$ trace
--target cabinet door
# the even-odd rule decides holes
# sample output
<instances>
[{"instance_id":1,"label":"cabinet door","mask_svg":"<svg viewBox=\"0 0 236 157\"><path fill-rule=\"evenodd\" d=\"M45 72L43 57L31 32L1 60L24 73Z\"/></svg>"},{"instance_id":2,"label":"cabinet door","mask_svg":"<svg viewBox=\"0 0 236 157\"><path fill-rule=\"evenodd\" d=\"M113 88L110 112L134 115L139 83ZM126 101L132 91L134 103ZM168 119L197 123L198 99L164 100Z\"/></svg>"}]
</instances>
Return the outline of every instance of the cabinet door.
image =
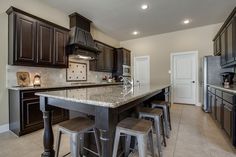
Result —
<instances>
[{"instance_id":1,"label":"cabinet door","mask_svg":"<svg viewBox=\"0 0 236 157\"><path fill-rule=\"evenodd\" d=\"M104 57L105 59L104 46L102 44L98 43L96 43L96 45L100 51L100 52L96 60L96 67L97 65L96 70L99 71L103 71L104 69Z\"/></svg>"},{"instance_id":2,"label":"cabinet door","mask_svg":"<svg viewBox=\"0 0 236 157\"><path fill-rule=\"evenodd\" d=\"M207 101L209 108L209 112L211 113L212 112L211 103L212 98L212 94L208 91L208 101L207 99L208 103Z\"/></svg>"},{"instance_id":3,"label":"cabinet door","mask_svg":"<svg viewBox=\"0 0 236 157\"><path fill-rule=\"evenodd\" d=\"M23 112L22 116L23 122L22 129L24 130L37 128L41 126L43 126L43 117L42 113L40 109L40 105L39 100L38 98L32 98L30 99L26 99L22 101L22 112Z\"/></svg>"},{"instance_id":4,"label":"cabinet door","mask_svg":"<svg viewBox=\"0 0 236 157\"><path fill-rule=\"evenodd\" d=\"M223 120L224 120L223 124L223 128L227 134L231 137L232 137L232 131L233 125L232 127L233 122L232 124L233 116L233 106L230 104L226 102L223 102L224 106L223 114L224 116Z\"/></svg>"},{"instance_id":5,"label":"cabinet door","mask_svg":"<svg viewBox=\"0 0 236 157\"><path fill-rule=\"evenodd\" d=\"M221 54L220 50L221 52L220 41L220 36L219 36L215 39L214 44L214 55L217 56Z\"/></svg>"},{"instance_id":6,"label":"cabinet door","mask_svg":"<svg viewBox=\"0 0 236 157\"><path fill-rule=\"evenodd\" d=\"M105 69L106 71L111 72L112 72L114 63L114 49L110 47L106 46L104 51L105 55L104 53L105 57L104 58L105 62L104 60L105 65L104 63Z\"/></svg>"},{"instance_id":7,"label":"cabinet door","mask_svg":"<svg viewBox=\"0 0 236 157\"><path fill-rule=\"evenodd\" d=\"M227 50L226 43L226 31L224 30L220 37L221 39L221 65L225 65L227 61L226 58L227 60L227 53L226 55Z\"/></svg>"},{"instance_id":8,"label":"cabinet door","mask_svg":"<svg viewBox=\"0 0 236 157\"><path fill-rule=\"evenodd\" d=\"M130 51L123 49L123 64L126 65L130 66L131 62L130 64Z\"/></svg>"},{"instance_id":9,"label":"cabinet door","mask_svg":"<svg viewBox=\"0 0 236 157\"><path fill-rule=\"evenodd\" d=\"M214 119L216 119L216 108L215 99L215 95L212 94L211 99L211 114Z\"/></svg>"},{"instance_id":10,"label":"cabinet door","mask_svg":"<svg viewBox=\"0 0 236 157\"><path fill-rule=\"evenodd\" d=\"M227 40L226 39L227 47L227 55L226 59L227 58L226 60L227 64L233 62L234 60L233 45L233 36L234 38L233 31L233 22L232 22L227 26L226 30L226 34Z\"/></svg>"},{"instance_id":11,"label":"cabinet door","mask_svg":"<svg viewBox=\"0 0 236 157\"><path fill-rule=\"evenodd\" d=\"M220 98L216 96L216 104L215 102L216 106L216 118L220 125L222 124L222 98Z\"/></svg>"},{"instance_id":12,"label":"cabinet door","mask_svg":"<svg viewBox=\"0 0 236 157\"><path fill-rule=\"evenodd\" d=\"M49 25L42 22L38 22L37 27L38 32L37 41L38 45L37 58L37 62L42 65L52 65L53 63L53 27Z\"/></svg>"},{"instance_id":13,"label":"cabinet door","mask_svg":"<svg viewBox=\"0 0 236 157\"><path fill-rule=\"evenodd\" d=\"M66 46L68 41L68 32L55 28L54 29L54 65L56 65L67 68L68 67L67 62L68 62Z\"/></svg>"},{"instance_id":14,"label":"cabinet door","mask_svg":"<svg viewBox=\"0 0 236 157\"><path fill-rule=\"evenodd\" d=\"M16 14L16 45L14 57L14 64L18 64L27 65L33 64L36 62L36 58L35 54L36 50L36 31L37 33L36 26L36 20L27 16L22 15L20 14Z\"/></svg>"}]
</instances>

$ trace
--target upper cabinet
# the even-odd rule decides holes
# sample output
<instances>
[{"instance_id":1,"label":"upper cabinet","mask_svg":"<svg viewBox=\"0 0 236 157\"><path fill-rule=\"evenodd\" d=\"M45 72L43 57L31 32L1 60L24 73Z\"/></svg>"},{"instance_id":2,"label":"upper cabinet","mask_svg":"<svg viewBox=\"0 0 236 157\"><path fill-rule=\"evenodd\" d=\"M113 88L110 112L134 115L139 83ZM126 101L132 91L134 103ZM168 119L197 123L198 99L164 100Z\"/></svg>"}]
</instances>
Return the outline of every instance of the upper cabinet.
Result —
<instances>
[{"instance_id":1,"label":"upper cabinet","mask_svg":"<svg viewBox=\"0 0 236 157\"><path fill-rule=\"evenodd\" d=\"M131 51L124 48L117 48L115 54L114 67L115 65L115 72L113 73L113 77L117 78L115 79L119 81L118 77L122 75L123 75L123 65L131 66Z\"/></svg>"},{"instance_id":2,"label":"upper cabinet","mask_svg":"<svg viewBox=\"0 0 236 157\"><path fill-rule=\"evenodd\" d=\"M235 8L223 25L213 40L214 44L214 55L221 55L221 66L224 67L228 67L236 65L236 8Z\"/></svg>"},{"instance_id":3,"label":"upper cabinet","mask_svg":"<svg viewBox=\"0 0 236 157\"><path fill-rule=\"evenodd\" d=\"M100 52L99 53L96 59L97 60L94 60L90 61L90 69L91 71L108 72L113 72L115 70L114 67L114 58L115 48L99 41L95 41L95 43Z\"/></svg>"},{"instance_id":4,"label":"upper cabinet","mask_svg":"<svg viewBox=\"0 0 236 157\"><path fill-rule=\"evenodd\" d=\"M7 10L7 14L9 15L9 36L8 34L9 42L9 64L12 65L35 66L49 67L60 68L67 68L68 64L67 65L68 60L66 48L66 45L68 41L68 36L69 30L67 29L47 21L25 12L13 7L12 7Z\"/></svg>"}]
</instances>

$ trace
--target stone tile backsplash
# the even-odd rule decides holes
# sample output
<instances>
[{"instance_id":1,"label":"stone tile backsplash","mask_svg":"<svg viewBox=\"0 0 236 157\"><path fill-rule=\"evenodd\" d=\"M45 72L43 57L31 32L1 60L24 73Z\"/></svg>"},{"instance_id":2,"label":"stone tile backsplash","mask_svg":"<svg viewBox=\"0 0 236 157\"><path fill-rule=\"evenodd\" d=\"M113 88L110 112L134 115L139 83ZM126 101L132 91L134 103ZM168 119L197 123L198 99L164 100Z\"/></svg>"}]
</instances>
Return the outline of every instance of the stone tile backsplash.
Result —
<instances>
[{"instance_id":1,"label":"stone tile backsplash","mask_svg":"<svg viewBox=\"0 0 236 157\"><path fill-rule=\"evenodd\" d=\"M31 86L33 83L33 79L35 75L35 74L39 74L41 77L41 81L42 85L48 85L67 84L69 85L73 82L66 82L66 69L47 68L41 67L35 67L19 66L15 66L7 65L6 69L7 75L7 87L16 86L17 84L16 72L29 72L30 74ZM87 65L87 73L88 73L87 77L87 82L102 82L102 78L105 76L111 76L111 73L89 71L89 63L88 61L80 60L74 60L70 59L70 61L82 63L86 63ZM77 81L80 82L85 82L83 81Z\"/></svg>"}]
</instances>

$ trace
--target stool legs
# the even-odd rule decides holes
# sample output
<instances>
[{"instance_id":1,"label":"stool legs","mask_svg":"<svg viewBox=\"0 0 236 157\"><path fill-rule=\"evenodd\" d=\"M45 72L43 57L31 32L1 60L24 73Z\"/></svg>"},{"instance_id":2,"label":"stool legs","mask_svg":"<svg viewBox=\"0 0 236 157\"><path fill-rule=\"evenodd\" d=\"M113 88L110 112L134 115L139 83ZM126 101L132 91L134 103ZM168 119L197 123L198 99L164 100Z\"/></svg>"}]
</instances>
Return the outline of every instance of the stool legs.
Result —
<instances>
[{"instance_id":1,"label":"stool legs","mask_svg":"<svg viewBox=\"0 0 236 157\"><path fill-rule=\"evenodd\" d=\"M150 145L150 149L153 157L155 157L155 152L153 140L153 130L149 133L148 137L149 136Z\"/></svg>"},{"instance_id":2,"label":"stool legs","mask_svg":"<svg viewBox=\"0 0 236 157\"><path fill-rule=\"evenodd\" d=\"M147 135L139 135L137 138L138 143L138 147L139 157L146 157L147 155Z\"/></svg>"},{"instance_id":3,"label":"stool legs","mask_svg":"<svg viewBox=\"0 0 236 157\"><path fill-rule=\"evenodd\" d=\"M74 157L80 157L80 141L79 134L77 133L73 133L70 137L70 142L71 152L71 156Z\"/></svg>"},{"instance_id":4,"label":"stool legs","mask_svg":"<svg viewBox=\"0 0 236 157\"><path fill-rule=\"evenodd\" d=\"M161 147L161 131L160 126L161 122L160 117L155 117L154 125L155 125L157 139L157 143L158 153L159 157L161 157L162 148Z\"/></svg>"},{"instance_id":5,"label":"stool legs","mask_svg":"<svg viewBox=\"0 0 236 157\"><path fill-rule=\"evenodd\" d=\"M127 157L128 156L130 151L131 137L132 136L128 135L126 136L125 145L125 157Z\"/></svg>"},{"instance_id":6,"label":"stool legs","mask_svg":"<svg viewBox=\"0 0 236 157\"><path fill-rule=\"evenodd\" d=\"M119 144L120 136L120 132L118 128L117 129L115 135L114 145L113 152L113 153L112 157L117 157L118 148Z\"/></svg>"},{"instance_id":7,"label":"stool legs","mask_svg":"<svg viewBox=\"0 0 236 157\"><path fill-rule=\"evenodd\" d=\"M62 133L59 129L57 136L56 147L55 145L56 150L55 157L58 157L59 156L59 152L61 141L61 137Z\"/></svg>"},{"instance_id":8,"label":"stool legs","mask_svg":"<svg viewBox=\"0 0 236 157\"><path fill-rule=\"evenodd\" d=\"M170 114L169 116L168 111L167 106L163 106L159 107L161 106L154 104L153 103L152 108L161 108L163 110L164 118L165 123L164 124L165 134L167 138L169 138L170 130L170 126L169 128L170 125L168 116L169 118Z\"/></svg>"},{"instance_id":9,"label":"stool legs","mask_svg":"<svg viewBox=\"0 0 236 157\"><path fill-rule=\"evenodd\" d=\"M165 136L164 125L164 119L162 115L161 118L161 125L163 138L163 142L165 147L166 147L166 140L165 138L166 134Z\"/></svg>"},{"instance_id":10,"label":"stool legs","mask_svg":"<svg viewBox=\"0 0 236 157\"><path fill-rule=\"evenodd\" d=\"M170 107L167 107L168 115L169 125L171 131L172 129L171 120L170 111Z\"/></svg>"},{"instance_id":11,"label":"stool legs","mask_svg":"<svg viewBox=\"0 0 236 157\"><path fill-rule=\"evenodd\" d=\"M95 128L93 129L96 143L98 155L100 157L101 155L101 148L98 135L98 130Z\"/></svg>"}]
</instances>

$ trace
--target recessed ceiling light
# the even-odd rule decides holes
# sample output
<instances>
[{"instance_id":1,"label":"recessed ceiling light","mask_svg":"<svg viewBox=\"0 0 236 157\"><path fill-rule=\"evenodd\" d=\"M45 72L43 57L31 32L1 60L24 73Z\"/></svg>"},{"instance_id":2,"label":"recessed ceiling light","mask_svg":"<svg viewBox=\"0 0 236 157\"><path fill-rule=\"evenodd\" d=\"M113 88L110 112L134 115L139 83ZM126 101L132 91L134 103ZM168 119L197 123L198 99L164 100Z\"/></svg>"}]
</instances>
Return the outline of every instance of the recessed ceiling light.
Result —
<instances>
[{"instance_id":1,"label":"recessed ceiling light","mask_svg":"<svg viewBox=\"0 0 236 157\"><path fill-rule=\"evenodd\" d=\"M144 10L145 10L149 7L148 6L147 4L143 4L142 6L141 4L141 9Z\"/></svg>"},{"instance_id":2,"label":"recessed ceiling light","mask_svg":"<svg viewBox=\"0 0 236 157\"><path fill-rule=\"evenodd\" d=\"M185 24L189 24L191 22L189 21L191 20L187 19L182 22Z\"/></svg>"},{"instance_id":3,"label":"recessed ceiling light","mask_svg":"<svg viewBox=\"0 0 236 157\"><path fill-rule=\"evenodd\" d=\"M138 31L135 31L131 34L136 35L140 34L139 33Z\"/></svg>"}]
</instances>

